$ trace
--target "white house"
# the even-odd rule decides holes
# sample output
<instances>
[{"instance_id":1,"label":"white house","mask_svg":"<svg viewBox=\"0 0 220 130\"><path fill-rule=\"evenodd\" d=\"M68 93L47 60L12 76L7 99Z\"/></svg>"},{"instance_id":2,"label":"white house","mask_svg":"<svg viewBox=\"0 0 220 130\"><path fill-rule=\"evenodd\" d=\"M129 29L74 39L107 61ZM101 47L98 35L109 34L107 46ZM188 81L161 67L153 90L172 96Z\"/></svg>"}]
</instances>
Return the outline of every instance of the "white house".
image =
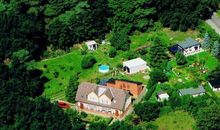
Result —
<instances>
[{"instance_id":1,"label":"white house","mask_svg":"<svg viewBox=\"0 0 220 130\"><path fill-rule=\"evenodd\" d=\"M211 87L213 91L220 91L220 80L210 80L209 83L210 88Z\"/></svg>"},{"instance_id":2,"label":"white house","mask_svg":"<svg viewBox=\"0 0 220 130\"><path fill-rule=\"evenodd\" d=\"M205 90L203 86L199 86L198 88L194 88L180 89L179 91L179 95L182 96L186 95L190 95L194 97L205 94L206 91Z\"/></svg>"},{"instance_id":3,"label":"white house","mask_svg":"<svg viewBox=\"0 0 220 130\"><path fill-rule=\"evenodd\" d=\"M186 56L193 55L198 53L204 50L201 48L201 44L195 40L191 38L187 38L185 41L178 43L177 42L178 47L178 51L182 53Z\"/></svg>"},{"instance_id":4,"label":"white house","mask_svg":"<svg viewBox=\"0 0 220 130\"><path fill-rule=\"evenodd\" d=\"M142 59L140 58L135 58L137 59L128 60L130 61L123 62L123 70L129 74L133 74L138 72L146 70L148 68L149 70L149 67L148 67L146 62Z\"/></svg>"},{"instance_id":5,"label":"white house","mask_svg":"<svg viewBox=\"0 0 220 130\"><path fill-rule=\"evenodd\" d=\"M157 100L160 102L166 100L170 99L169 98L169 95L166 93L162 91L159 91L157 94Z\"/></svg>"},{"instance_id":6,"label":"white house","mask_svg":"<svg viewBox=\"0 0 220 130\"><path fill-rule=\"evenodd\" d=\"M128 92L128 91L120 89L104 86L88 83L83 83L79 85L76 96L77 106L80 110L82 110L86 111L86 110L103 113L103 114L107 114L111 116L117 116L115 117L122 115L128 108L131 103L131 97Z\"/></svg>"},{"instance_id":7,"label":"white house","mask_svg":"<svg viewBox=\"0 0 220 130\"><path fill-rule=\"evenodd\" d=\"M89 41L88 41L85 43L88 49L94 51L95 49L96 51L98 47L98 43L96 41L92 40L91 40Z\"/></svg>"}]
</instances>

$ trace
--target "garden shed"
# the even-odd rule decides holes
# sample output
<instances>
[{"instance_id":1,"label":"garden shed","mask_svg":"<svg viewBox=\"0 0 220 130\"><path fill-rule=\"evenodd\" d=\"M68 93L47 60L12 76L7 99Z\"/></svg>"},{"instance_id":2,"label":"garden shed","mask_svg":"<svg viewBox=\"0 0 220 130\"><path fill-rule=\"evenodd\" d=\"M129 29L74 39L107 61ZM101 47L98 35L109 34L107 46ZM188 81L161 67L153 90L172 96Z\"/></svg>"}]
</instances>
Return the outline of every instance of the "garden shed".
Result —
<instances>
[{"instance_id":1,"label":"garden shed","mask_svg":"<svg viewBox=\"0 0 220 130\"><path fill-rule=\"evenodd\" d=\"M89 41L88 41L85 43L89 50L93 50L91 51L97 50L98 46L98 43L96 41L92 40L91 40Z\"/></svg>"}]
</instances>

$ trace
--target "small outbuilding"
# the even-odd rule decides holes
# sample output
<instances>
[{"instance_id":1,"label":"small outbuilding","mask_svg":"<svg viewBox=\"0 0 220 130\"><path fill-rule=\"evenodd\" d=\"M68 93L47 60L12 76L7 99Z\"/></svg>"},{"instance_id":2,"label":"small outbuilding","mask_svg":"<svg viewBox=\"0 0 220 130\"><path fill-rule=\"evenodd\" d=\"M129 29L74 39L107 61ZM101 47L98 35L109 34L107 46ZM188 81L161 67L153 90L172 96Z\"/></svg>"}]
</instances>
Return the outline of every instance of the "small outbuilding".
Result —
<instances>
[{"instance_id":1,"label":"small outbuilding","mask_svg":"<svg viewBox=\"0 0 220 130\"><path fill-rule=\"evenodd\" d=\"M169 98L169 96L166 92L162 91L159 91L157 94L157 100L160 102L166 100L170 99Z\"/></svg>"},{"instance_id":2,"label":"small outbuilding","mask_svg":"<svg viewBox=\"0 0 220 130\"><path fill-rule=\"evenodd\" d=\"M89 51L90 50L92 51L97 50L98 46L98 43L96 41L92 40L88 41L85 43Z\"/></svg>"},{"instance_id":3,"label":"small outbuilding","mask_svg":"<svg viewBox=\"0 0 220 130\"><path fill-rule=\"evenodd\" d=\"M213 80L209 80L209 85L212 89L214 91L220 91L220 80L215 79Z\"/></svg>"},{"instance_id":4,"label":"small outbuilding","mask_svg":"<svg viewBox=\"0 0 220 130\"><path fill-rule=\"evenodd\" d=\"M135 58L137 59L128 60L130 61L123 62L123 70L129 74L133 74L138 72L146 70L146 69L150 67L147 66L147 61L146 63L143 59L139 58Z\"/></svg>"},{"instance_id":5,"label":"small outbuilding","mask_svg":"<svg viewBox=\"0 0 220 130\"><path fill-rule=\"evenodd\" d=\"M205 90L203 86L199 86L198 88L194 88L180 89L179 91L179 95L182 96L186 95L190 95L194 97L205 94L206 91Z\"/></svg>"}]
</instances>

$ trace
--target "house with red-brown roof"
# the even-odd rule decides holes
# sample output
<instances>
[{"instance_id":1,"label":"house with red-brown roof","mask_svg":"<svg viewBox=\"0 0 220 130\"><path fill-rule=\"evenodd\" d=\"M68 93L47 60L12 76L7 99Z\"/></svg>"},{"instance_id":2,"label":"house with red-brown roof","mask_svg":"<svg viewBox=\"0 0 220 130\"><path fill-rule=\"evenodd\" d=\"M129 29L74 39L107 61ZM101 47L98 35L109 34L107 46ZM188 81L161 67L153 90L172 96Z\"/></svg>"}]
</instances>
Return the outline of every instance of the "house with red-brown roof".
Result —
<instances>
[{"instance_id":1,"label":"house with red-brown roof","mask_svg":"<svg viewBox=\"0 0 220 130\"><path fill-rule=\"evenodd\" d=\"M107 86L111 87L125 90L129 91L132 96L134 97L138 97L141 92L142 92L143 88L143 84L141 82L137 82L125 80L114 79L110 79L106 84L106 86Z\"/></svg>"}]
</instances>

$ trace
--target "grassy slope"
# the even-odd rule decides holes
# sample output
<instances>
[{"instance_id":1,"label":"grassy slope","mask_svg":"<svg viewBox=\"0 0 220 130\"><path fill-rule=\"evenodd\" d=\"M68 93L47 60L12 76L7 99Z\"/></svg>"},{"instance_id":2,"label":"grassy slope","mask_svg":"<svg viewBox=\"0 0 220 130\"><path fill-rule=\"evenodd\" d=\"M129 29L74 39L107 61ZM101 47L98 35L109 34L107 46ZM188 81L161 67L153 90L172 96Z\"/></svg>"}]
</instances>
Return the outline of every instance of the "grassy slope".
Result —
<instances>
[{"instance_id":1,"label":"grassy slope","mask_svg":"<svg viewBox=\"0 0 220 130\"><path fill-rule=\"evenodd\" d=\"M93 68L84 71L81 67L81 63L82 57L80 53L80 50L76 48L76 49L69 53L59 57L41 61L36 64L35 67L40 69L44 71L44 75L51 79L45 86L46 88L44 94L45 95L50 98L59 98L63 99L66 86L68 85L69 78L72 74L76 72L80 72L80 82L86 81L91 82L95 82L95 78L108 78L112 77L112 73L102 74L98 72L98 65L103 64L110 65L111 72L116 69L117 64L122 63L122 61L126 60L126 56L127 52L119 52L115 58L109 58L107 54L110 45L101 45L97 51L91 53L89 54L95 56L97 60L97 64L95 64ZM195 31L180 32L178 31L174 32L169 29L165 28L157 32L143 33L131 36L130 38L132 43L131 46L131 50L134 51L138 48L143 46L147 46L151 44L155 36L159 36L162 40L163 43L168 44L173 44L186 38L192 36L190 37L196 38L199 32ZM115 78L121 78L128 79L145 83L148 81L142 77L146 75L141 73L140 73L135 75L130 76L118 74ZM56 79L53 72L60 72ZM47 68L44 68L44 65L47 65Z\"/></svg>"},{"instance_id":2,"label":"grassy slope","mask_svg":"<svg viewBox=\"0 0 220 130\"><path fill-rule=\"evenodd\" d=\"M195 125L195 121L187 112L181 111L174 111L176 112L171 112L160 117L154 121L155 124L159 126L158 130L178 130L176 129L181 130L190 130L194 129Z\"/></svg>"}]
</instances>

